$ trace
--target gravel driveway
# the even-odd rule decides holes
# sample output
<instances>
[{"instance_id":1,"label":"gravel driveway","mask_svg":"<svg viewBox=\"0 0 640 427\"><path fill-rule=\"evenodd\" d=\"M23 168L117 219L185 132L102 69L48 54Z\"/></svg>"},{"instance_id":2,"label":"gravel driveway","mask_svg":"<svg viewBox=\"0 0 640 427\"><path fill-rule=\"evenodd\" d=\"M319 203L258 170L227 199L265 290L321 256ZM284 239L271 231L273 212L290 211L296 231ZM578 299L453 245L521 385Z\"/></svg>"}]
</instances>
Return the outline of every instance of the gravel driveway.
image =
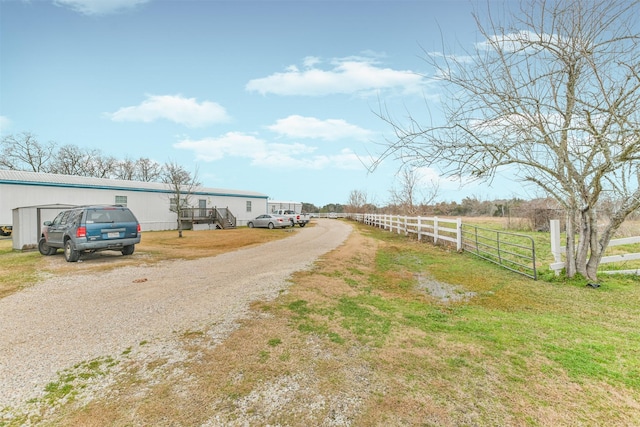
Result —
<instances>
[{"instance_id":1,"label":"gravel driveway","mask_svg":"<svg viewBox=\"0 0 640 427\"><path fill-rule=\"evenodd\" d=\"M156 343L159 352L180 333L207 329L222 340L237 321L248 313L249 302L275 298L287 285L287 278L294 272L308 268L315 259L344 243L352 228L342 221L319 219L315 227L296 228L290 237L258 246L213 257L190 261L172 261L146 267L124 267L110 272L54 277L18 293L0 300L0 406L19 406L28 399L42 397L44 385L57 379L57 373L78 363L104 356L114 356L145 341Z\"/></svg>"}]
</instances>

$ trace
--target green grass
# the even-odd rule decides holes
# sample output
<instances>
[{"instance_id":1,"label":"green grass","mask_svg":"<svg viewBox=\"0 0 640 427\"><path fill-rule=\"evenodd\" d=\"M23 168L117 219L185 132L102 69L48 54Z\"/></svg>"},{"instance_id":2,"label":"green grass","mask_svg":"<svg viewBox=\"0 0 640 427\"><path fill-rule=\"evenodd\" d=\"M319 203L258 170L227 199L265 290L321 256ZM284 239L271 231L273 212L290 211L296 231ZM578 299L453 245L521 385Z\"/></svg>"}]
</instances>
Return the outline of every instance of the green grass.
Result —
<instances>
[{"instance_id":1,"label":"green grass","mask_svg":"<svg viewBox=\"0 0 640 427\"><path fill-rule=\"evenodd\" d=\"M298 372L313 372L313 384L323 384L326 401L354 399L363 402L351 425L511 425L534 426L640 425L640 303L640 278L633 276L603 276L600 289L586 288L584 280L552 276L537 281L512 273L471 255L355 223L356 231L375 242L376 251L369 258L357 253L349 260L328 255L313 270L295 275L291 288L275 301L261 304L270 316L242 328L255 328L255 334L242 335L246 341L235 343L229 338L227 359L214 352L210 365L199 367L208 374L193 387L208 385L197 404L205 419L212 419L206 408L213 408L211 393L224 393L225 408L232 408L240 398L258 390L274 378L289 377ZM98 360L62 374L46 391L56 402L68 402L85 380L81 375L101 375L111 362ZM122 411L121 420L146 405L154 413L179 401L184 384L174 388L169 380L159 388L178 390L165 401L156 396L141 394L140 400L104 406ZM418 277L426 277L475 293L472 299L455 303L441 301L416 286ZM264 424L296 425L296 409L303 407L293 393L276 415L282 419L264 418ZM340 371L342 363L359 373L352 379ZM321 425L327 419L319 418L312 425ZM195 356L193 364L206 363Z\"/></svg>"},{"instance_id":2,"label":"green grass","mask_svg":"<svg viewBox=\"0 0 640 427\"><path fill-rule=\"evenodd\" d=\"M109 370L118 363L111 357L102 357L86 362L79 363L71 368L58 373L58 379L49 383L44 387L44 396L40 399L49 406L57 406L72 401L81 389L85 388L88 382L92 379L105 376Z\"/></svg>"},{"instance_id":3,"label":"green grass","mask_svg":"<svg viewBox=\"0 0 640 427\"><path fill-rule=\"evenodd\" d=\"M557 407L550 389L549 396L532 394L528 388L534 376L543 387L560 389L578 387L582 390L571 400L587 415L571 417L579 425L597 419L604 422L627 419L623 417L608 419L606 403L588 401L601 393L600 383L633 400L640 398L640 304L640 279L633 277L605 277L600 289L587 288L582 281L537 282L504 270L467 254L460 254L383 231L368 229L366 234L385 243L375 256L375 270L365 278L359 268L346 271L343 278L359 295L344 296L318 306L300 300L289 304L308 333L336 334L343 337L342 345L350 345L349 337L370 349L378 349L367 356L377 368L378 375L395 376L402 384L399 393L408 393L407 384L444 401L482 392L491 399L474 398L480 414L474 424L493 424L491 404L510 406L509 398L514 393L533 407ZM467 303L445 305L417 296L414 277L417 272L474 292L478 295ZM442 384L449 384L450 392L434 386L428 378L438 378ZM393 360L376 358L378 352L395 352ZM487 375L498 382L483 390ZM522 415L528 425L538 425L535 420ZM631 415L629 419L640 421L640 414ZM430 358L419 357L424 353L431 354Z\"/></svg>"}]
</instances>

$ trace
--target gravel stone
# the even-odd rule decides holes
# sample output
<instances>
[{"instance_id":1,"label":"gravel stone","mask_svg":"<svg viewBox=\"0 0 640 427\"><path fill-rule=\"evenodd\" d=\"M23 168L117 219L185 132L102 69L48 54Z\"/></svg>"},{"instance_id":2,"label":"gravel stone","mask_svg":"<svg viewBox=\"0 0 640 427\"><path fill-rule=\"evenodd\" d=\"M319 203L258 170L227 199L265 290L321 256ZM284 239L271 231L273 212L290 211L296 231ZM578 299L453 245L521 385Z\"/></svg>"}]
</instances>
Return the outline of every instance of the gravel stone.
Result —
<instances>
[{"instance_id":1,"label":"gravel stone","mask_svg":"<svg viewBox=\"0 0 640 427\"><path fill-rule=\"evenodd\" d=\"M318 219L314 227L296 228L290 237L258 246L197 260L164 262L153 266L125 267L107 272L65 275L50 277L27 289L0 300L0 409L7 406L17 410L30 399L42 398L46 384L57 379L58 373L84 362L107 356L117 356L132 348L140 348L151 357L163 356L175 361L183 357L172 343L178 334L188 331L207 330L221 340L228 336L237 320L247 315L250 303L257 300L271 300L288 286L287 279L292 273L309 268L316 259L344 242L353 228L342 221ZM139 346L146 341L149 345Z\"/></svg>"}]
</instances>

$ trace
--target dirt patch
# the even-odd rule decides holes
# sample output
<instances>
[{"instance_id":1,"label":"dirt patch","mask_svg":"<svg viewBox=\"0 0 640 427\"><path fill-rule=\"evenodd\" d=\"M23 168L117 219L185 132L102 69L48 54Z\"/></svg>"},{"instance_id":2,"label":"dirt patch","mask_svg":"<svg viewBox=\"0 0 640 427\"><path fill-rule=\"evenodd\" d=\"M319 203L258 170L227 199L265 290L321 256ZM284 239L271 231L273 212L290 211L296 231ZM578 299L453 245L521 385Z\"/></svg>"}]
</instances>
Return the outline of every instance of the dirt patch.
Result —
<instances>
[{"instance_id":1,"label":"dirt patch","mask_svg":"<svg viewBox=\"0 0 640 427\"><path fill-rule=\"evenodd\" d=\"M417 282L417 288L424 291L433 297L444 303L466 301L478 295L474 292L465 291L462 287L438 281L422 274L415 274L414 276Z\"/></svg>"}]
</instances>

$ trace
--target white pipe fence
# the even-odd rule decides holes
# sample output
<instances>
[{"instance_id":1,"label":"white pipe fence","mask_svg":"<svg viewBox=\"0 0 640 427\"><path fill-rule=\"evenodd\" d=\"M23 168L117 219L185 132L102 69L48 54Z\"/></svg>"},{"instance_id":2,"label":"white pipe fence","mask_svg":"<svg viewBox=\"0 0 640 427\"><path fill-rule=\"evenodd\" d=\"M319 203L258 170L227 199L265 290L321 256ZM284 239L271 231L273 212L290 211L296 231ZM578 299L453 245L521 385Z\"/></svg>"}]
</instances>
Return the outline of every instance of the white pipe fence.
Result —
<instances>
[{"instance_id":1,"label":"white pipe fence","mask_svg":"<svg viewBox=\"0 0 640 427\"><path fill-rule=\"evenodd\" d=\"M432 238L434 245L440 241L447 241L455 244L458 251L462 250L462 236L461 227L462 223L461 218L453 219L443 219L435 217L408 217L396 215L382 214L347 214L348 217L362 223L405 235L415 234L419 242L425 237Z\"/></svg>"},{"instance_id":2,"label":"white pipe fence","mask_svg":"<svg viewBox=\"0 0 640 427\"><path fill-rule=\"evenodd\" d=\"M566 251L566 247L561 244L560 224L559 220L551 220L550 224L551 238L551 250L555 262L550 264L550 268L558 275L565 266L565 262L561 260ZM599 264L603 264L636 260L640 259L640 253L619 254L621 255L603 256ZM624 245L640 243L640 236L624 238L609 241L609 247L620 245ZM600 271L598 273L611 274L633 274L640 275L640 269L633 269L629 270L622 270Z\"/></svg>"},{"instance_id":3,"label":"white pipe fence","mask_svg":"<svg viewBox=\"0 0 640 427\"><path fill-rule=\"evenodd\" d=\"M440 241L455 243L457 251L463 250L515 272L537 280L537 272L535 258L535 245L533 239L528 236L464 225L461 218L453 219L444 219L436 217L409 217L385 214L347 214L348 218L376 227L407 236L414 234L419 242L428 237L436 244Z\"/></svg>"}]
</instances>

